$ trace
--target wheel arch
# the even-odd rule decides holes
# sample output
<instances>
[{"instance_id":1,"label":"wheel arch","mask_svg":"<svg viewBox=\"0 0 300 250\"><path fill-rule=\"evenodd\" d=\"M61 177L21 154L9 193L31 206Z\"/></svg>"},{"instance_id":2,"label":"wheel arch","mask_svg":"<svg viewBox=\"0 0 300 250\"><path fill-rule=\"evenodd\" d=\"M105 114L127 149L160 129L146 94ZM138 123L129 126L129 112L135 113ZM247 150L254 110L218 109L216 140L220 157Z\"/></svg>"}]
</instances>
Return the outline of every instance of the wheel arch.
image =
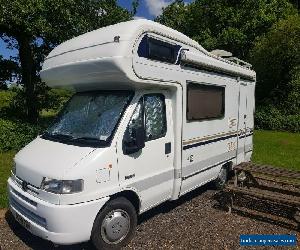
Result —
<instances>
[{"instance_id":1,"label":"wheel arch","mask_svg":"<svg viewBox=\"0 0 300 250\"><path fill-rule=\"evenodd\" d=\"M124 190L122 191L117 193L111 196L110 200L111 200L115 199L119 197L123 197L127 199L131 202L135 209L138 215L140 211L141 201L140 203L140 198L136 192L132 190Z\"/></svg>"}]
</instances>

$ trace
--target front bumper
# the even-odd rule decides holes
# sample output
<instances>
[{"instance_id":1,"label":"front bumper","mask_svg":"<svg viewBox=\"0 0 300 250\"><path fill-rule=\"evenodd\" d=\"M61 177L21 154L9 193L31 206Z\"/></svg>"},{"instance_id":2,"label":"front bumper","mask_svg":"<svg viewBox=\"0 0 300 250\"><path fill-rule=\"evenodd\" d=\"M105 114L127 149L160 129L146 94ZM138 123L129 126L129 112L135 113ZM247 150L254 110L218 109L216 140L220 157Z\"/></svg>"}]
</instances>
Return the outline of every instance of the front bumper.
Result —
<instances>
[{"instance_id":1,"label":"front bumper","mask_svg":"<svg viewBox=\"0 0 300 250\"><path fill-rule=\"evenodd\" d=\"M31 233L42 238L57 244L63 244L61 245L72 244L87 241L90 239L92 229L95 218L99 211L109 199L109 197L87 202L71 205L56 205L43 201L24 191L9 178L8 180L9 206L14 217L18 216L20 221L20 217L26 222L30 224L30 228L27 228Z\"/></svg>"}]
</instances>

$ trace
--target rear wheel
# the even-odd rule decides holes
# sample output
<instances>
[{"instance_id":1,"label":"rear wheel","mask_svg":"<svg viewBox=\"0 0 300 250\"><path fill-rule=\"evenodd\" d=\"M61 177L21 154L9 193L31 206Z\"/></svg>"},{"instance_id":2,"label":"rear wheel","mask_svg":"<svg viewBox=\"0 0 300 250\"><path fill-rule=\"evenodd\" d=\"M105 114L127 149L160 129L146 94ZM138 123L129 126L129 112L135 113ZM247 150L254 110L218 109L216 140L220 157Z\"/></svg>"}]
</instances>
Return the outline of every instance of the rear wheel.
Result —
<instances>
[{"instance_id":1,"label":"rear wheel","mask_svg":"<svg viewBox=\"0 0 300 250\"><path fill-rule=\"evenodd\" d=\"M220 190L224 188L227 182L228 178L228 170L226 166L223 166L220 170L220 171L217 178L214 182L215 187Z\"/></svg>"},{"instance_id":2,"label":"rear wheel","mask_svg":"<svg viewBox=\"0 0 300 250\"><path fill-rule=\"evenodd\" d=\"M104 208L100 211L95 220L92 232L91 238L93 243L97 249L119 249L124 246L130 241L133 236L136 227L137 221L137 216L136 211L132 203L125 198L121 197L108 202Z\"/></svg>"}]
</instances>

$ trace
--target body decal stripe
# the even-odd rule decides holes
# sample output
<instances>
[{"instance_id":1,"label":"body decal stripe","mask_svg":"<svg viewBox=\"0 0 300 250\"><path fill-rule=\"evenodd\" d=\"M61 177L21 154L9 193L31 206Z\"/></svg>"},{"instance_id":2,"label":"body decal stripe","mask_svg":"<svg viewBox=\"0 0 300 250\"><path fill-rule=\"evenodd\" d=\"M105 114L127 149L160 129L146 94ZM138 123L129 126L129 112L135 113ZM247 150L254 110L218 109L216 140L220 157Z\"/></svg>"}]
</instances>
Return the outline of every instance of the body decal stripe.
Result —
<instances>
[{"instance_id":1,"label":"body decal stripe","mask_svg":"<svg viewBox=\"0 0 300 250\"><path fill-rule=\"evenodd\" d=\"M237 135L237 133L236 133L226 136L216 138L205 141L200 142L196 143L183 146L183 150L189 149L195 147L197 147L211 143L220 141L225 140L236 137Z\"/></svg>"},{"instance_id":2,"label":"body decal stripe","mask_svg":"<svg viewBox=\"0 0 300 250\"><path fill-rule=\"evenodd\" d=\"M155 186L163 183L174 179L174 169L170 169L165 172L149 177L144 178L137 181L133 181L133 182L127 185L127 187L133 187L137 190L140 191L144 191ZM131 178L130 180L132 180Z\"/></svg>"},{"instance_id":3,"label":"body decal stripe","mask_svg":"<svg viewBox=\"0 0 300 250\"><path fill-rule=\"evenodd\" d=\"M223 133L217 134L211 136L207 136L200 138L196 138L188 140L184 140L183 143L183 150L189 149L195 147L197 147L211 143L220 141L225 140L239 136L239 139L244 139L242 138L248 137L253 135L253 129L249 128L246 129L247 132L246 133L242 130L238 131L232 131L227 133Z\"/></svg>"}]
</instances>

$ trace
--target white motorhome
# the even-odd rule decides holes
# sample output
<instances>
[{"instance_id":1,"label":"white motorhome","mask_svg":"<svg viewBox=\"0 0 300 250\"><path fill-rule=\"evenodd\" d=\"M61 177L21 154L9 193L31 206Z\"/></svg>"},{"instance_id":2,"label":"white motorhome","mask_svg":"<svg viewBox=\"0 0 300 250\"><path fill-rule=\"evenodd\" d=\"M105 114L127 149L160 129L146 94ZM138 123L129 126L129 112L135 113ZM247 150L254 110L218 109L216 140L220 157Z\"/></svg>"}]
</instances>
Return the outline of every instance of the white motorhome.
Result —
<instances>
[{"instance_id":1,"label":"white motorhome","mask_svg":"<svg viewBox=\"0 0 300 250\"><path fill-rule=\"evenodd\" d=\"M167 200L175 200L190 191L213 180L219 188L224 185L228 172L234 165L251 160L252 149L255 73L248 64L235 58L224 59L205 50L195 41L172 29L148 20L133 20L95 30L65 42L54 49L45 60L41 74L42 79L51 87L72 87L76 92L49 128L19 152L14 159L15 164L8 182L10 210L17 220L33 234L58 244L71 244L91 239L97 248L117 248L127 243L133 235L138 215Z\"/></svg>"}]
</instances>

